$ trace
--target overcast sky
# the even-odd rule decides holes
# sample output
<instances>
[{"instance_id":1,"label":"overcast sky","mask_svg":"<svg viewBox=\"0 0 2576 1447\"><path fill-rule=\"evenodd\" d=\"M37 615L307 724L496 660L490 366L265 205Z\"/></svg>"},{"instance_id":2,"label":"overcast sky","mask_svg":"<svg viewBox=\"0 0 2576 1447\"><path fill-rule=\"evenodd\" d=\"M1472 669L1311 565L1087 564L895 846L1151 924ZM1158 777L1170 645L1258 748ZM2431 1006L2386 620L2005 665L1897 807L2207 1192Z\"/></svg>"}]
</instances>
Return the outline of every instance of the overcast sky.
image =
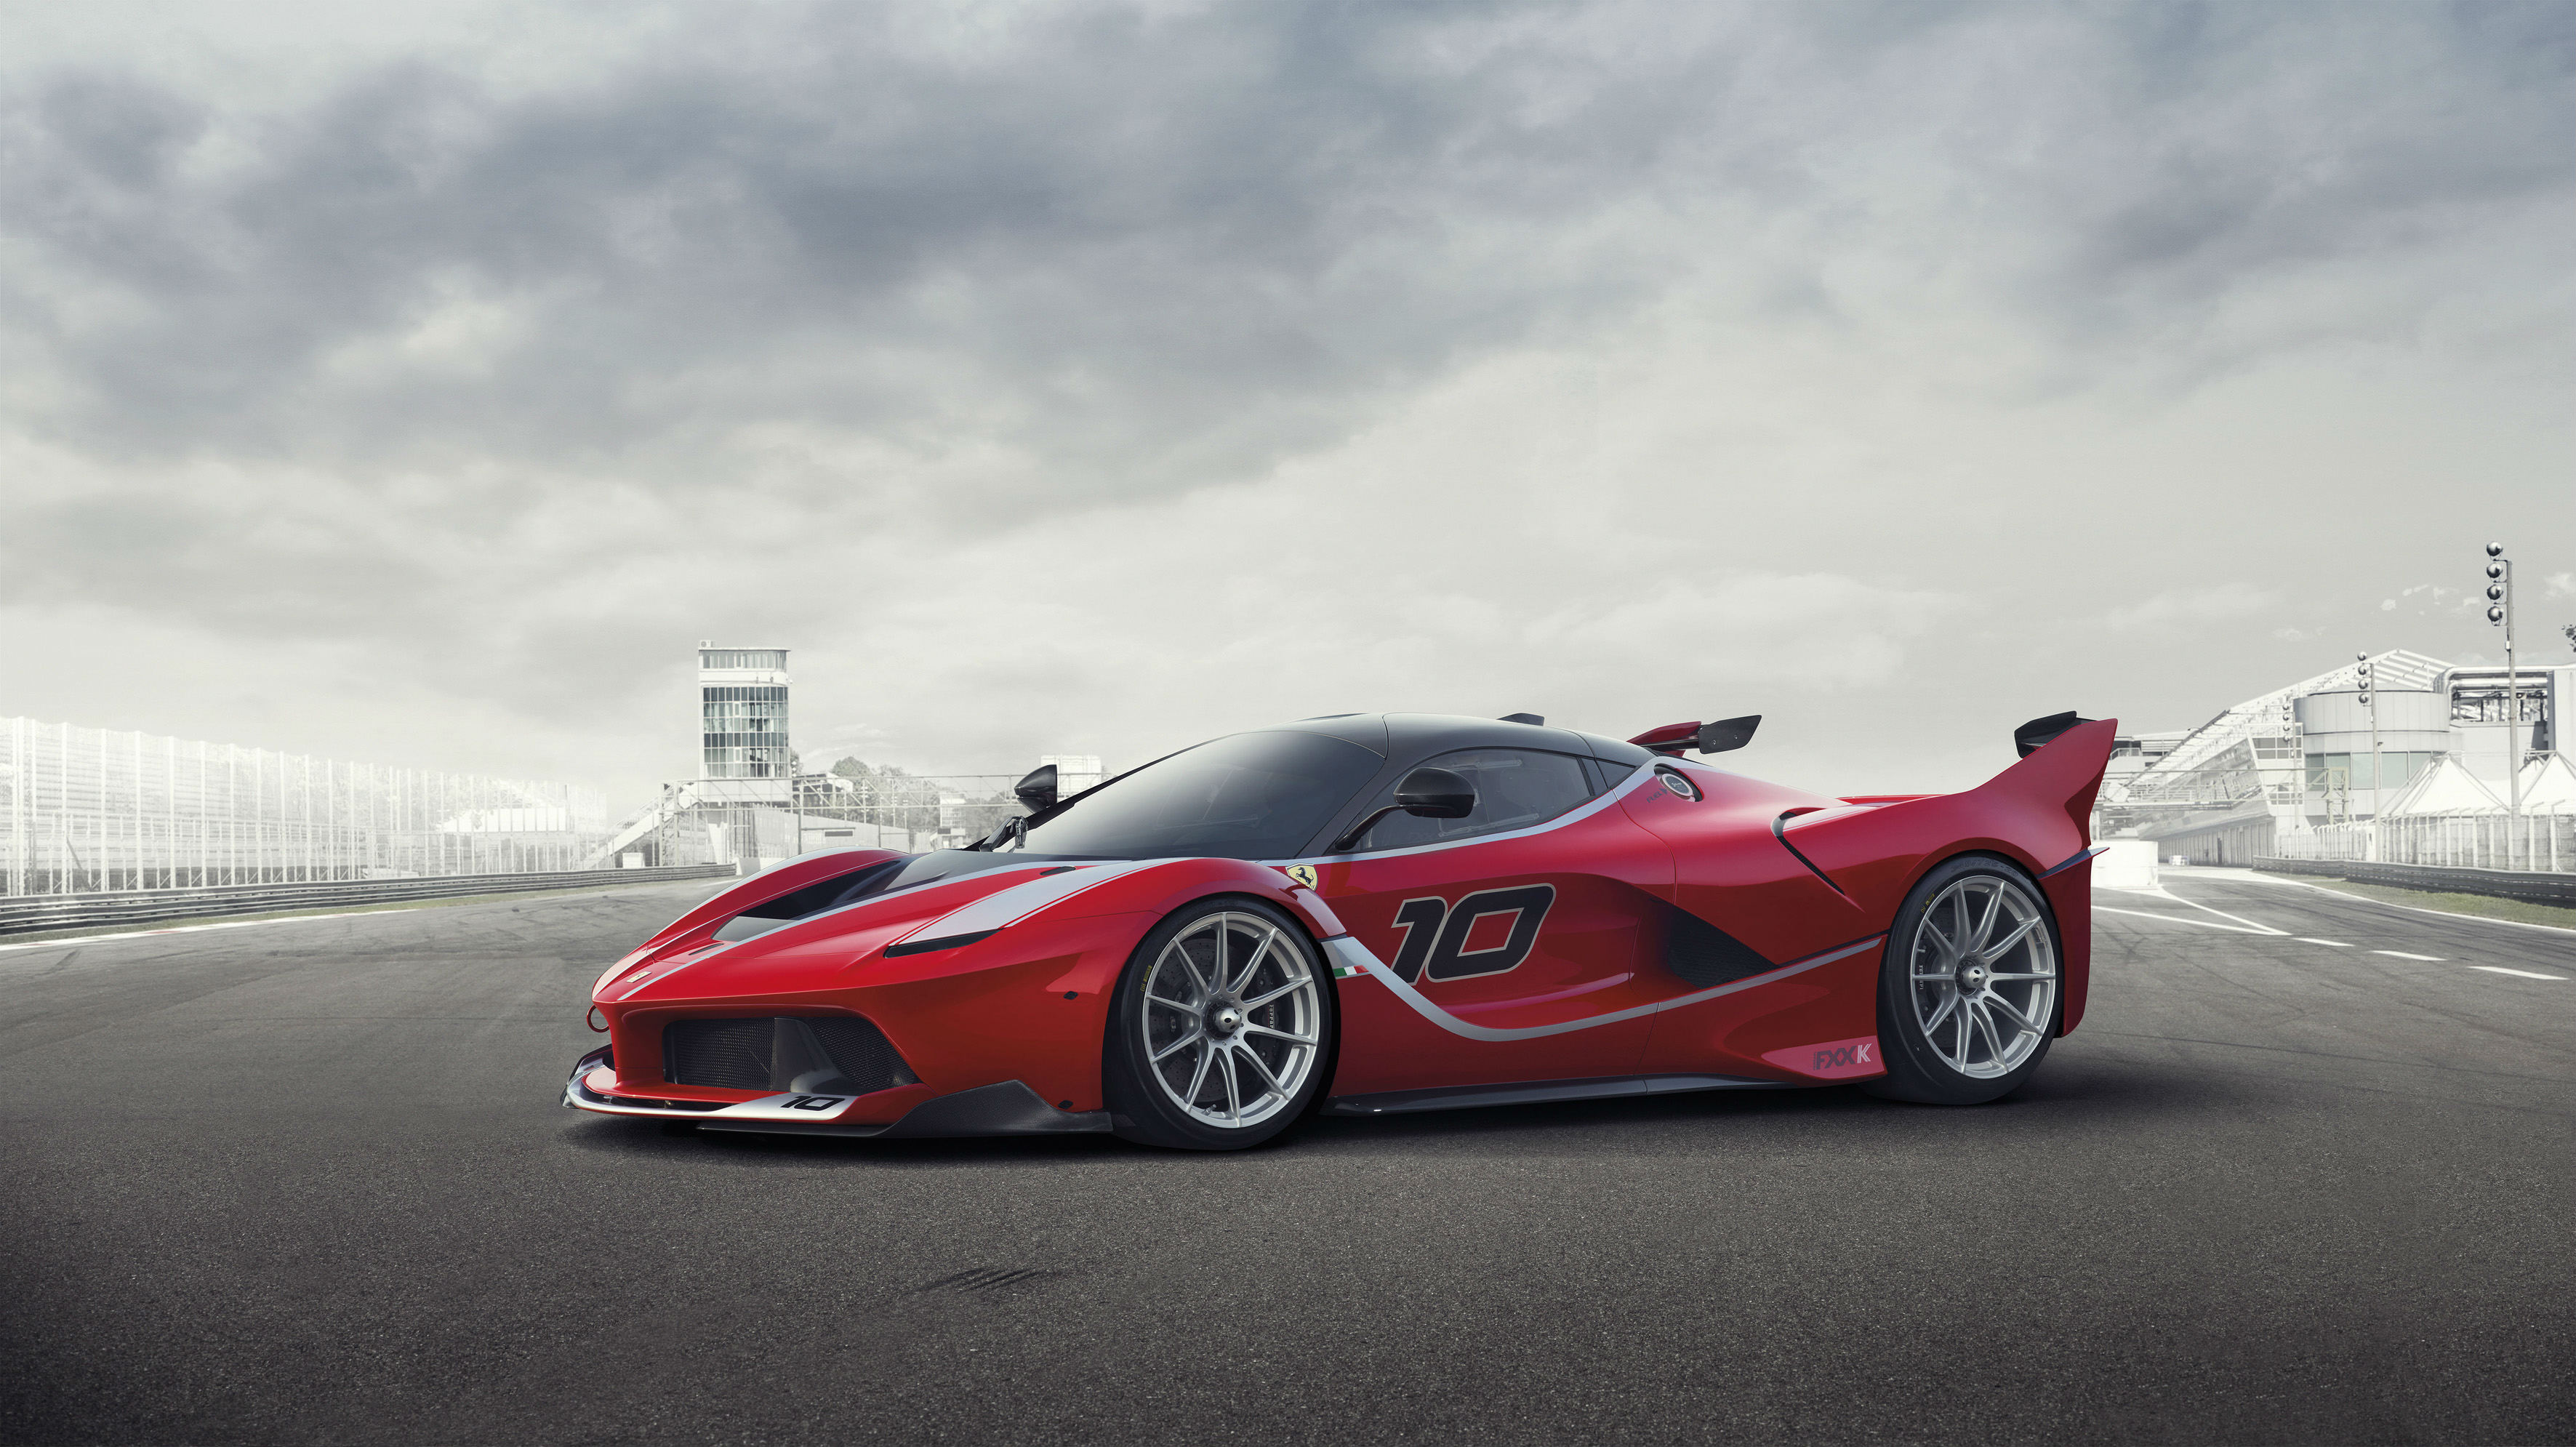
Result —
<instances>
[{"instance_id":1,"label":"overcast sky","mask_svg":"<svg viewBox=\"0 0 2576 1447\"><path fill-rule=\"evenodd\" d=\"M2493 536L2523 569L2524 656L2567 660L2576 578L2576 6L2552 4L1401 4L117 3L9 7L0 37L0 714L603 786L621 806L695 767L691 669L698 640L793 647L799 750L942 771L1018 771L1042 752L1100 752L1115 766L1240 726L1344 710L1528 711L1616 736L1677 719L1766 714L1742 768L1829 791L1963 787L2010 760L2010 727L2061 707L2165 729L2376 648L2500 656L2470 590Z\"/></svg>"}]
</instances>

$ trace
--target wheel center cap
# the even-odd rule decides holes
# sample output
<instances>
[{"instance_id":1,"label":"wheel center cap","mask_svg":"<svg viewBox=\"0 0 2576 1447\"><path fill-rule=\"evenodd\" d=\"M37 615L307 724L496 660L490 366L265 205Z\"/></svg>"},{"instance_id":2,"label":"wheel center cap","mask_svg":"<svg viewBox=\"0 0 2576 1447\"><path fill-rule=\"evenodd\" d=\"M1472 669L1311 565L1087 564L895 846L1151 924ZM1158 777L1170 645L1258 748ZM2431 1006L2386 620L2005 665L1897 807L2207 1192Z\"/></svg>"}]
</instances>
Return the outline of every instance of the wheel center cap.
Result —
<instances>
[{"instance_id":1,"label":"wheel center cap","mask_svg":"<svg viewBox=\"0 0 2576 1447\"><path fill-rule=\"evenodd\" d=\"M1988 972L1983 966L1972 965L1961 972L1960 979L1962 986L1971 989L1982 988L1988 977Z\"/></svg>"},{"instance_id":2,"label":"wheel center cap","mask_svg":"<svg viewBox=\"0 0 2576 1447\"><path fill-rule=\"evenodd\" d=\"M1217 1032L1223 1034L1230 1034L1238 1030L1243 1023L1243 1016L1239 1009L1232 1006L1226 1006L1217 1010L1213 1017L1213 1023Z\"/></svg>"}]
</instances>

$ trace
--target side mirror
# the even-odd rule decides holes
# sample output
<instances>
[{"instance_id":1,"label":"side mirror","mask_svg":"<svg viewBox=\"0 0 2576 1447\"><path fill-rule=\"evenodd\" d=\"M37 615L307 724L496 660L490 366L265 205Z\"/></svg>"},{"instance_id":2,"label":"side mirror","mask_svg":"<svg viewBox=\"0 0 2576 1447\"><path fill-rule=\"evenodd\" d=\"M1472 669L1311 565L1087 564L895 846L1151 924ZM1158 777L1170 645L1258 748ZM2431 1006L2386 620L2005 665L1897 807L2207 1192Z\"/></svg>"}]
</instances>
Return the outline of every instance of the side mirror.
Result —
<instances>
[{"instance_id":1,"label":"side mirror","mask_svg":"<svg viewBox=\"0 0 2576 1447\"><path fill-rule=\"evenodd\" d=\"M1412 771L1399 783L1395 795L1396 805L1407 813L1420 817L1447 819L1465 818L1473 813L1477 800L1476 790L1468 779L1450 770L1426 766Z\"/></svg>"},{"instance_id":2,"label":"side mirror","mask_svg":"<svg viewBox=\"0 0 2576 1447\"><path fill-rule=\"evenodd\" d=\"M1761 715L1751 715L1704 724L1698 729L1695 740L1698 751L1704 754L1739 749L1749 744L1761 720Z\"/></svg>"},{"instance_id":3,"label":"side mirror","mask_svg":"<svg viewBox=\"0 0 2576 1447\"><path fill-rule=\"evenodd\" d=\"M1053 764L1045 764L1030 772L1017 783L1013 791L1016 798L1034 812L1053 806L1059 800L1058 767Z\"/></svg>"},{"instance_id":4,"label":"side mirror","mask_svg":"<svg viewBox=\"0 0 2576 1447\"><path fill-rule=\"evenodd\" d=\"M1452 819L1469 817L1476 807L1477 796L1473 783L1453 771L1428 766L1415 769L1398 782L1394 803L1370 812L1327 847L1326 853L1339 853L1354 847L1378 821L1399 810L1420 817Z\"/></svg>"}]
</instances>

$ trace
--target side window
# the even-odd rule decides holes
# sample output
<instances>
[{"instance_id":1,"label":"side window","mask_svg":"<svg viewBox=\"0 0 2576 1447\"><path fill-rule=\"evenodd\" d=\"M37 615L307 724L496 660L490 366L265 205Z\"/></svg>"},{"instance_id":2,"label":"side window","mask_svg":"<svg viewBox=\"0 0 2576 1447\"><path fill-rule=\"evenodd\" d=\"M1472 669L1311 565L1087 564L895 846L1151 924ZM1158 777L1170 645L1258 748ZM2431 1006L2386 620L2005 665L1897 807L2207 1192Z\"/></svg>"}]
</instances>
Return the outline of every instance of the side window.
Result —
<instances>
[{"instance_id":1,"label":"side window","mask_svg":"<svg viewBox=\"0 0 2576 1447\"><path fill-rule=\"evenodd\" d=\"M1360 843L1360 850L1375 851L1442 842L1537 825L1589 800L1599 792L1581 760L1569 756L1529 750L1468 750L1426 759L1426 765L1450 770L1467 778L1476 787L1478 806L1468 818L1450 820L1432 819L1397 813L1380 820ZM1391 785L1371 807L1393 802Z\"/></svg>"},{"instance_id":2,"label":"side window","mask_svg":"<svg viewBox=\"0 0 2576 1447\"><path fill-rule=\"evenodd\" d=\"M1597 792L1606 792L1627 780L1641 766L1620 763L1594 758L1586 761L1587 767L1592 770L1596 778Z\"/></svg>"}]
</instances>

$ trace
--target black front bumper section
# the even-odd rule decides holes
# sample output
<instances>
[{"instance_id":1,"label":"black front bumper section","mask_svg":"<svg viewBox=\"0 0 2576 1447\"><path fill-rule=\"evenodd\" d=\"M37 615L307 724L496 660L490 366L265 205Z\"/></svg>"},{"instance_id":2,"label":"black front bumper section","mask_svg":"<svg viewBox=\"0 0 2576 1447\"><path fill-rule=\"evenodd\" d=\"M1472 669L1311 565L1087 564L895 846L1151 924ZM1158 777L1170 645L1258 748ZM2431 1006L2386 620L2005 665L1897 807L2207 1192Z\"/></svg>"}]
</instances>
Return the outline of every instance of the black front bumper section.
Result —
<instances>
[{"instance_id":1,"label":"black front bumper section","mask_svg":"<svg viewBox=\"0 0 2576 1447\"><path fill-rule=\"evenodd\" d=\"M1108 1133L1113 1129L1109 1112L1068 1112L1048 1103L1022 1081L1010 1080L924 1100L893 1123L843 1124L776 1119L773 1112L756 1118L726 1117L735 1106L757 1106L764 1102L715 1102L606 1096L589 1088L584 1077L594 1067L609 1061L609 1050L592 1051L576 1064L564 1090L563 1106L602 1113L683 1122L713 1130L887 1139Z\"/></svg>"}]
</instances>

